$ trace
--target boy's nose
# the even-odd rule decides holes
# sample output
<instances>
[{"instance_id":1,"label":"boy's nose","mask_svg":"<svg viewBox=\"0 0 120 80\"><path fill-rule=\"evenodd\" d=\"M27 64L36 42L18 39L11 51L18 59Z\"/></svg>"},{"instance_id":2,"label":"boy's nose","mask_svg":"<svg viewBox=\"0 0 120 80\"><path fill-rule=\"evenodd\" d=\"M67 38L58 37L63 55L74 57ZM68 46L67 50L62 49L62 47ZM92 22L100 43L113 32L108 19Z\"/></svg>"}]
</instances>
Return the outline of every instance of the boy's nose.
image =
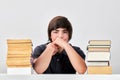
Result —
<instances>
[{"instance_id":1,"label":"boy's nose","mask_svg":"<svg viewBox=\"0 0 120 80\"><path fill-rule=\"evenodd\" d=\"M58 37L61 38L63 38L63 34L61 33L59 33Z\"/></svg>"}]
</instances>

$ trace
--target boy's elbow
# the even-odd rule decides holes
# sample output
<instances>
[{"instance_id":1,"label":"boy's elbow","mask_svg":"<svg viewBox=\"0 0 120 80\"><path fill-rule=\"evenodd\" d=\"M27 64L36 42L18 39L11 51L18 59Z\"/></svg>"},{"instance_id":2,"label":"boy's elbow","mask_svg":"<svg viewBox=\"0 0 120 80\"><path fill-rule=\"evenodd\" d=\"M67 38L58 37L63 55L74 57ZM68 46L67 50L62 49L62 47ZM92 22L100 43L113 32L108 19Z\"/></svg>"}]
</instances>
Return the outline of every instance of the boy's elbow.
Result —
<instances>
[{"instance_id":1,"label":"boy's elbow","mask_svg":"<svg viewBox=\"0 0 120 80\"><path fill-rule=\"evenodd\" d=\"M41 69L34 68L35 72L38 74L43 74L43 71L39 70Z\"/></svg>"},{"instance_id":2,"label":"boy's elbow","mask_svg":"<svg viewBox=\"0 0 120 80\"><path fill-rule=\"evenodd\" d=\"M87 68L87 66L86 66L77 72L80 74L84 74L86 72Z\"/></svg>"}]
</instances>

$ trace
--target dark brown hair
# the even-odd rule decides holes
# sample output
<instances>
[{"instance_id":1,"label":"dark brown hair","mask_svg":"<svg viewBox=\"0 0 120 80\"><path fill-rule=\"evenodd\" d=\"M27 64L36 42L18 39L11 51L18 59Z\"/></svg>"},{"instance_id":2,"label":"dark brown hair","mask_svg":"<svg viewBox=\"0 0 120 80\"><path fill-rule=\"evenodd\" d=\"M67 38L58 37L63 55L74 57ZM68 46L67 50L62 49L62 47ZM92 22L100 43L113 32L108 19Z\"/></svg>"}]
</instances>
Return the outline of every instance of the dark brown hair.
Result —
<instances>
[{"instance_id":1,"label":"dark brown hair","mask_svg":"<svg viewBox=\"0 0 120 80\"><path fill-rule=\"evenodd\" d=\"M64 28L68 31L69 37L69 41L71 39L72 35L72 26L70 22L66 17L62 16L58 16L54 17L49 23L48 28L48 37L50 42L51 40L51 32L52 30L56 30L58 28Z\"/></svg>"}]
</instances>

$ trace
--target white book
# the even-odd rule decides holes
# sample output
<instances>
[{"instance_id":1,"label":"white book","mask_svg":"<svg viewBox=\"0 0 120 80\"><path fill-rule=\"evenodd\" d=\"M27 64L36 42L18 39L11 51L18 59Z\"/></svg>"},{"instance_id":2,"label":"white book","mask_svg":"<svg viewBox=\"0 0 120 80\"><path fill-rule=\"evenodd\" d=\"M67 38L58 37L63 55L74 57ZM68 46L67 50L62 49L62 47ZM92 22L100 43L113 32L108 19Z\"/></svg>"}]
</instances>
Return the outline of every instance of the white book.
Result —
<instances>
[{"instance_id":1,"label":"white book","mask_svg":"<svg viewBox=\"0 0 120 80\"><path fill-rule=\"evenodd\" d=\"M88 63L87 61L87 66L109 66L109 61L89 61Z\"/></svg>"},{"instance_id":2,"label":"white book","mask_svg":"<svg viewBox=\"0 0 120 80\"><path fill-rule=\"evenodd\" d=\"M12 67L8 67L7 70L7 74L16 74L14 75L21 74L31 74L31 67L26 67L20 68L16 67L18 68L13 67L12 69Z\"/></svg>"},{"instance_id":3,"label":"white book","mask_svg":"<svg viewBox=\"0 0 120 80\"><path fill-rule=\"evenodd\" d=\"M109 61L110 59L110 52L88 52L87 55L87 61Z\"/></svg>"}]
</instances>

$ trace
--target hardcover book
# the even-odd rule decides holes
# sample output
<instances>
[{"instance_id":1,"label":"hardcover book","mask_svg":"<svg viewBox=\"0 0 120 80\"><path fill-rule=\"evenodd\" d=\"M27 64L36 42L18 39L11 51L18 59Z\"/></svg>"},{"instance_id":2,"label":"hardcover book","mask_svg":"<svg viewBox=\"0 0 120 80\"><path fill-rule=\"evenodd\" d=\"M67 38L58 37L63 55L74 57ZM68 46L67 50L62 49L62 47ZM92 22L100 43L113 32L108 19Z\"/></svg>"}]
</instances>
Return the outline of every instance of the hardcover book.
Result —
<instances>
[{"instance_id":1,"label":"hardcover book","mask_svg":"<svg viewBox=\"0 0 120 80\"><path fill-rule=\"evenodd\" d=\"M103 67L99 66L95 67L97 66L88 66L88 74L112 74L112 67L110 66L101 66Z\"/></svg>"}]
</instances>

